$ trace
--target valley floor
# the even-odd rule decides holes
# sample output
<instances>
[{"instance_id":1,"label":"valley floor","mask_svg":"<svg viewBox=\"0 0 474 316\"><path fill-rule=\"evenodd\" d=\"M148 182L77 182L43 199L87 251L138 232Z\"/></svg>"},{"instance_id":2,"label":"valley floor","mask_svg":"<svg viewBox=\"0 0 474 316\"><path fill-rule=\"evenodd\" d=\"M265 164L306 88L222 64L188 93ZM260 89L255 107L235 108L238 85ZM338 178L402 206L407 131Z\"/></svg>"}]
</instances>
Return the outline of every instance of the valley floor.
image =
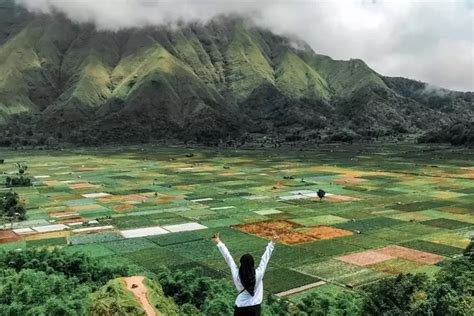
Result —
<instances>
[{"instance_id":1,"label":"valley floor","mask_svg":"<svg viewBox=\"0 0 474 316\"><path fill-rule=\"evenodd\" d=\"M25 162L28 166L27 175L35 181L33 187L15 188L27 209L28 221L4 225L6 230L0 232L0 249L62 247L69 252L82 251L108 262L127 263L137 271L149 274L158 273L165 267L175 270L201 266L204 274L214 277L228 276L228 269L210 238L217 231L235 257L248 252L260 257L273 229L281 236L281 244L277 245L265 279L266 290L298 301L300 289L304 292L345 287L357 287L400 272L425 272L431 275L439 270L445 258L460 255L474 233L474 151L444 146L404 145L356 145L320 146L302 151L285 149L221 150L198 148L139 148L135 147L58 151L19 151L1 150L0 183L16 172L14 162ZM320 200L315 193L320 189L327 191L326 197ZM10 190L2 185L0 191Z\"/></svg>"}]
</instances>

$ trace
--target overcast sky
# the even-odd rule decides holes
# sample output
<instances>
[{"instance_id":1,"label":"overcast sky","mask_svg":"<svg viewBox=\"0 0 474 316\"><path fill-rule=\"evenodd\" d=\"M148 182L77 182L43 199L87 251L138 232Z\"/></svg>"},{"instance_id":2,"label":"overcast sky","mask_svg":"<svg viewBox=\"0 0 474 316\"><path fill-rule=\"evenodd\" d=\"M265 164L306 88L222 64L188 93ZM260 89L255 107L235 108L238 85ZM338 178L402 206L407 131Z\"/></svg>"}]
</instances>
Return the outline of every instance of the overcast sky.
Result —
<instances>
[{"instance_id":1,"label":"overcast sky","mask_svg":"<svg viewBox=\"0 0 474 316\"><path fill-rule=\"evenodd\" d=\"M256 23L280 34L296 35L310 44L317 53L328 55L336 59L361 58L373 68L384 75L401 76L428 82L434 85L452 89L474 91L474 0L296 0L15 0L32 11L47 13L56 10L62 12L77 22L94 22L98 28L111 30L155 24L171 23L181 20L188 21L199 20L204 22L219 14L238 13L253 17Z\"/></svg>"}]
</instances>

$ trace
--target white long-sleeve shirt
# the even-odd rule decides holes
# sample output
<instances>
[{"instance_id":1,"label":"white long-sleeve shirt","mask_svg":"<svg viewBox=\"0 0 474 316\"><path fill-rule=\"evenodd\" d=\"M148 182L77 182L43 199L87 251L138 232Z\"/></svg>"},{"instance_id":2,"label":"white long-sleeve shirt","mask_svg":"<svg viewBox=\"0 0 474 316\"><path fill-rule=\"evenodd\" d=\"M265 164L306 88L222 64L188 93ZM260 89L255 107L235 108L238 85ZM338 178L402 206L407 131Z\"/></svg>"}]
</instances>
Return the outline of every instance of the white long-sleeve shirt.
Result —
<instances>
[{"instance_id":1,"label":"white long-sleeve shirt","mask_svg":"<svg viewBox=\"0 0 474 316\"><path fill-rule=\"evenodd\" d=\"M239 275L239 269L229 251L225 245L221 241L216 245L223 256L227 264L230 268L234 284L236 288L240 293L237 297L235 303L236 307L241 307L257 305L261 304L263 300L263 277L274 248L274 243L270 241L268 244L259 264L258 268L256 270L256 279L254 291L254 296L251 295L246 291L241 292L244 288L240 280Z\"/></svg>"}]
</instances>

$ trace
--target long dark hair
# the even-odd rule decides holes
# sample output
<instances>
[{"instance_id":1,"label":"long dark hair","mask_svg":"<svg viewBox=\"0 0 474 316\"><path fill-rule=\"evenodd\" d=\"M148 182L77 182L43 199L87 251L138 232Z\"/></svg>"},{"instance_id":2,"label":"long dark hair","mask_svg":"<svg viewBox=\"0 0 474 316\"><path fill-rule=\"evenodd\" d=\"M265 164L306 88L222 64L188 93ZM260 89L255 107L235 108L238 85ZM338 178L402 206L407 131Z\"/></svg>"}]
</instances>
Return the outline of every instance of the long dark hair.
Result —
<instances>
[{"instance_id":1,"label":"long dark hair","mask_svg":"<svg viewBox=\"0 0 474 316\"><path fill-rule=\"evenodd\" d=\"M249 254L245 254L240 258L239 277L242 284L246 291L252 296L254 295L255 285L256 281L254 263L254 258Z\"/></svg>"}]
</instances>

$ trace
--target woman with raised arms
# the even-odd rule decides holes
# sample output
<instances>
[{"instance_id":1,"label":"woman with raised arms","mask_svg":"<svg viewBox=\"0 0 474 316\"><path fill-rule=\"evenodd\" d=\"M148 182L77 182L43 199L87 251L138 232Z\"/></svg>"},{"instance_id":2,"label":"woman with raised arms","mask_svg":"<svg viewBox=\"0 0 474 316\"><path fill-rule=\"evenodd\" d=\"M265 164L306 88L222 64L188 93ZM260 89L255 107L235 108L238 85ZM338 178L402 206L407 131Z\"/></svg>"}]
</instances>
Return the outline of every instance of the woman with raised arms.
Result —
<instances>
[{"instance_id":1,"label":"woman with raised arms","mask_svg":"<svg viewBox=\"0 0 474 316\"><path fill-rule=\"evenodd\" d=\"M263 300L263 279L265 271L275 246L275 241L279 238L274 232L272 240L268 244L256 270L253 256L249 254L244 254L240 259L240 267L238 267L226 246L221 241L218 233L213 236L212 240L216 243L218 248L230 269L235 286L239 292L235 302L234 316L257 316L261 315L261 304Z\"/></svg>"}]
</instances>

